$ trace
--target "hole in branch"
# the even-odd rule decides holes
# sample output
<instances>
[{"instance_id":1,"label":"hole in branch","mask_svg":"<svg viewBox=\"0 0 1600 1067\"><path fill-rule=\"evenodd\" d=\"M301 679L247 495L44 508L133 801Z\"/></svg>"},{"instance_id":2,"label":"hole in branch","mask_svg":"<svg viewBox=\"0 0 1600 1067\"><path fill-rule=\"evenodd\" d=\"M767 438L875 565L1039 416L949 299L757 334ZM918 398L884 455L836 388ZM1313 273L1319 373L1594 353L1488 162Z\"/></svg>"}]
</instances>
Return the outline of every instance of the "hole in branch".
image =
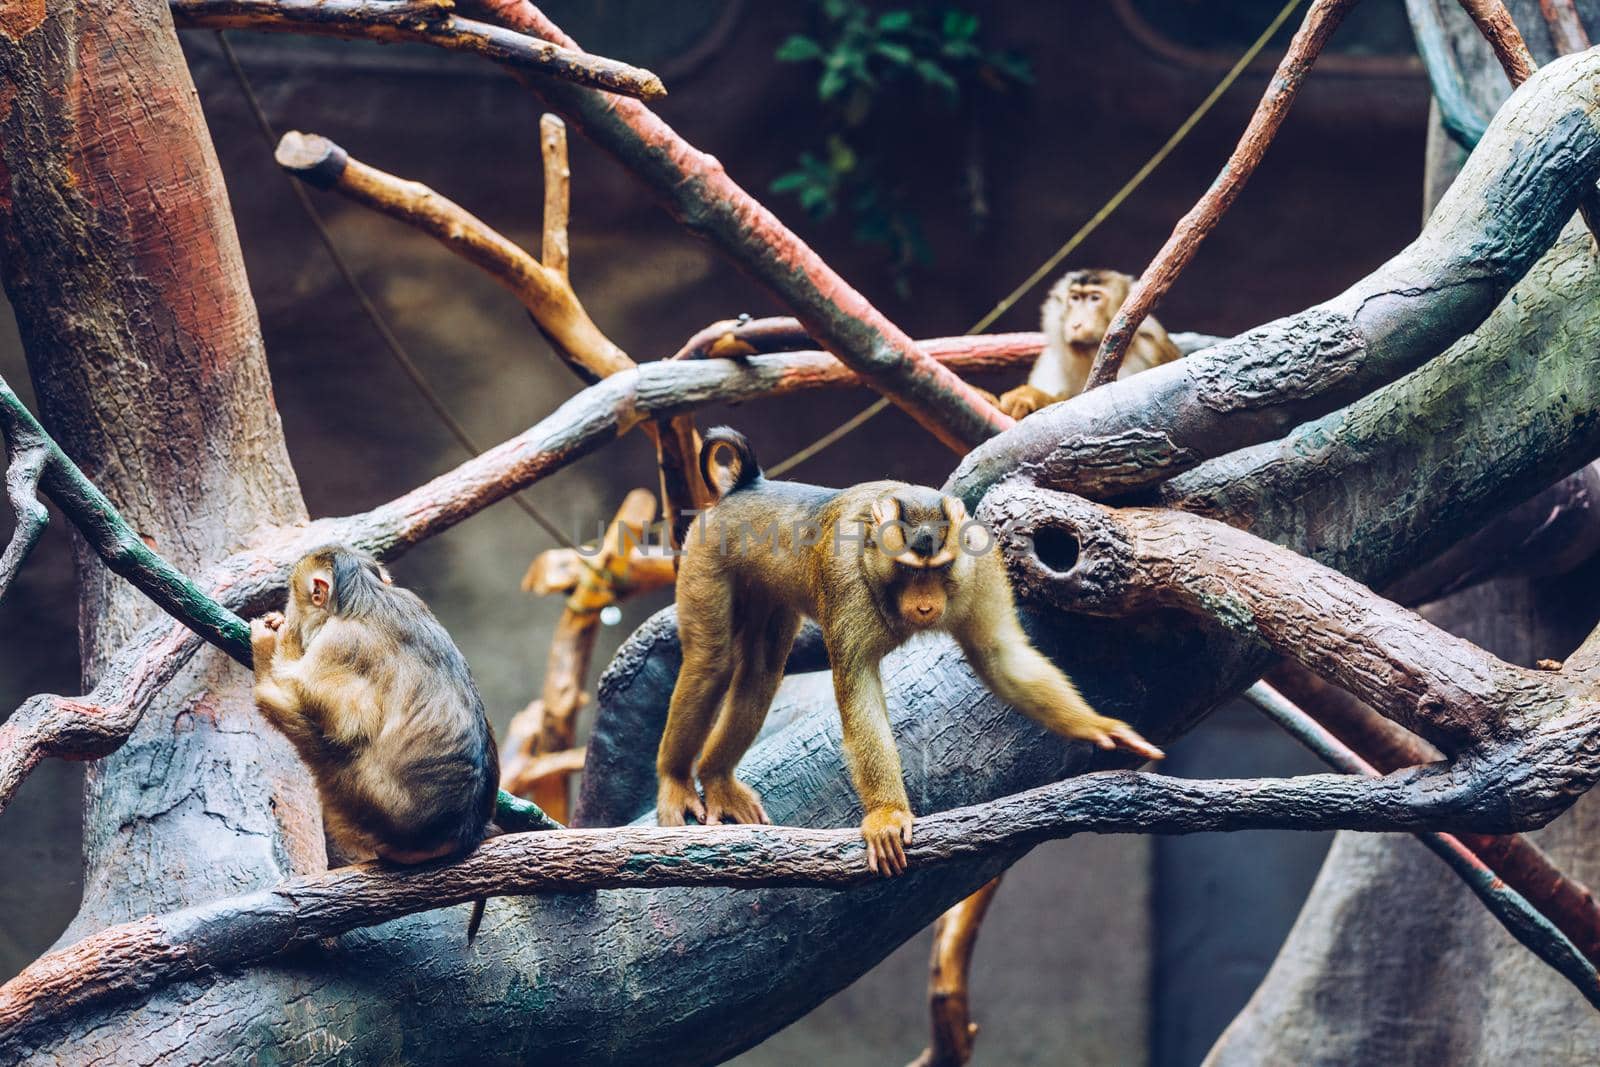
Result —
<instances>
[{"instance_id":1,"label":"hole in branch","mask_svg":"<svg viewBox=\"0 0 1600 1067\"><path fill-rule=\"evenodd\" d=\"M1058 527L1048 526L1035 531L1033 538L1035 556L1045 568L1057 574L1066 574L1077 564L1080 554L1079 541L1072 532Z\"/></svg>"}]
</instances>

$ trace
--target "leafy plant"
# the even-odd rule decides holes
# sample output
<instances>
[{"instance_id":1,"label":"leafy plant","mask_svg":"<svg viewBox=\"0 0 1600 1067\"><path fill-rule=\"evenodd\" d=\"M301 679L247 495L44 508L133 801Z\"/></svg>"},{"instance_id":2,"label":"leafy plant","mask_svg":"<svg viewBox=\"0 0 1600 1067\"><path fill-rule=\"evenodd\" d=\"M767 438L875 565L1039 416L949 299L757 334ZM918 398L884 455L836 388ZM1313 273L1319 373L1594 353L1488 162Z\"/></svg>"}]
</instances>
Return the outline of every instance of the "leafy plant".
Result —
<instances>
[{"instance_id":1,"label":"leafy plant","mask_svg":"<svg viewBox=\"0 0 1600 1067\"><path fill-rule=\"evenodd\" d=\"M857 241L885 247L889 251L898 292L908 294L912 267L932 260L908 189L925 174L911 169L922 162L889 152L885 134L927 113L930 103L947 114L971 116L981 99L1033 82L1030 65L1023 56L983 45L980 15L949 3L900 2L886 10L868 0L816 0L818 27L813 35L792 35L775 52L779 61L817 65L816 93L833 131L820 148L800 153L796 168L778 177L771 185L773 193L793 195L805 211L820 220L847 213Z\"/></svg>"}]
</instances>

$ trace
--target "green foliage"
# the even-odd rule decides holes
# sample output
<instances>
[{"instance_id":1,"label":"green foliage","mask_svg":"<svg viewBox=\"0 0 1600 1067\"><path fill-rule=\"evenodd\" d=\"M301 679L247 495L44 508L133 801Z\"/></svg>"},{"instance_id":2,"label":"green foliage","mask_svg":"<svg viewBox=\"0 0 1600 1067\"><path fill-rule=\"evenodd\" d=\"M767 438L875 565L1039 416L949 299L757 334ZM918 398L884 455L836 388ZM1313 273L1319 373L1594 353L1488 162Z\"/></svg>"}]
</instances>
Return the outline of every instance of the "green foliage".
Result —
<instances>
[{"instance_id":1,"label":"green foliage","mask_svg":"<svg viewBox=\"0 0 1600 1067\"><path fill-rule=\"evenodd\" d=\"M821 148L801 152L795 167L770 185L774 193L794 196L802 208L819 220L847 214L856 240L888 249L899 292L907 294L912 266L932 261L918 215L910 203L909 188L928 177L918 171L919 161L893 154L887 134L934 109L948 116L971 112L983 99L1032 82L1030 63L1020 55L984 46L979 15L954 4L900 0L887 10L869 0L814 0L817 26L813 36L792 35L775 52L777 60L817 66L816 93L832 131ZM959 156L962 146L952 143L949 156Z\"/></svg>"}]
</instances>

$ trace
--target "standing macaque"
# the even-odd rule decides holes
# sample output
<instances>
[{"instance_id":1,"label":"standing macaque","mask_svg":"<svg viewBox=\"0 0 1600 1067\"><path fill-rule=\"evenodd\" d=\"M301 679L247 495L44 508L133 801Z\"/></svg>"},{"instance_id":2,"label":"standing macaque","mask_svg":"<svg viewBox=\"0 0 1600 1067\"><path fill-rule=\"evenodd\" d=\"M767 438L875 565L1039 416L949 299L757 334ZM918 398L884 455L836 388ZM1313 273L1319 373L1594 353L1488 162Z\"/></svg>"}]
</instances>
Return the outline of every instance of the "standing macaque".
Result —
<instances>
[{"instance_id":1,"label":"standing macaque","mask_svg":"<svg viewBox=\"0 0 1600 1067\"><path fill-rule=\"evenodd\" d=\"M704 824L768 822L760 797L733 774L768 713L802 615L818 620L829 653L849 770L866 812L862 827L869 870L893 876L905 868L913 821L879 675L880 659L917 633L941 629L953 635L981 680L1003 700L1058 734L1156 759L1163 755L1126 723L1096 714L1065 675L1030 644L1016 617L1009 580L991 534L969 518L962 503L931 488L886 480L840 490L764 479L746 437L724 426L705 434L700 467L708 485L720 488L721 498L692 529L678 575L677 612L683 659L658 754L658 823L682 826L690 813ZM720 447L733 453L725 488L715 479L709 464Z\"/></svg>"},{"instance_id":2,"label":"standing macaque","mask_svg":"<svg viewBox=\"0 0 1600 1067\"><path fill-rule=\"evenodd\" d=\"M377 560L345 546L327 546L305 555L292 570L286 611L257 618L251 624L256 703L271 724L288 737L312 773L321 801L327 835L348 860L377 858L405 865L468 853L483 840L495 808L499 778L497 751L483 705L462 653L419 596L396 586ZM471 938L483 911L479 901L468 929Z\"/></svg>"},{"instance_id":3,"label":"standing macaque","mask_svg":"<svg viewBox=\"0 0 1600 1067\"><path fill-rule=\"evenodd\" d=\"M1105 270L1081 270L1068 273L1051 290L1043 307L1042 326L1046 346L1036 361L1027 383L1001 395L998 405L1004 413L1018 419L1044 407L1082 393L1096 354L1113 318L1126 299L1135 279L1126 274ZM1119 370L1118 380L1175 360L1182 355L1156 319L1148 316L1139 328Z\"/></svg>"}]
</instances>

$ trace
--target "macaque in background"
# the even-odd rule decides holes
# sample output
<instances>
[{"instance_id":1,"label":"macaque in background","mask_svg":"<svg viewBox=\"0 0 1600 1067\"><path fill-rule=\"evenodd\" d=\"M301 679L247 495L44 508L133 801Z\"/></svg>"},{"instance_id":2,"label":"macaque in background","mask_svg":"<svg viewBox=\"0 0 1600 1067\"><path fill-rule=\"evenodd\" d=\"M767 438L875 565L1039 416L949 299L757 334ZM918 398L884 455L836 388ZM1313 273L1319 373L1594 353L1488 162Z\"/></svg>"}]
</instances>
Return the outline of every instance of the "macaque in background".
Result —
<instances>
[{"instance_id":1,"label":"macaque in background","mask_svg":"<svg viewBox=\"0 0 1600 1067\"><path fill-rule=\"evenodd\" d=\"M320 795L327 836L348 861L376 858L405 865L468 853L484 839L495 808L499 778L497 750L484 707L463 655L420 597L396 586L378 561L346 546L327 546L305 555L292 570L286 611L255 619L251 625L256 703L271 724L288 737L311 772ZM483 911L479 901L468 929L471 938Z\"/></svg>"},{"instance_id":2,"label":"macaque in background","mask_svg":"<svg viewBox=\"0 0 1600 1067\"><path fill-rule=\"evenodd\" d=\"M1000 698L1056 733L1155 759L1163 755L1126 723L1096 714L1065 675L1032 646L1017 621L1009 580L992 535L968 519L962 502L930 488L883 480L840 490L764 479L746 437L724 426L706 433L700 463L707 485L720 488L721 498L690 531L677 582L677 613L683 660L658 754L658 823L682 826L688 814L705 824L768 822L760 797L733 774L766 718L802 615L819 621L830 658L847 762L865 813L862 829L870 869L890 876L904 870L913 821L879 675L880 659L915 634L939 629L954 636L978 676ZM723 487L709 464L719 447L733 453ZM697 771L704 799L693 785Z\"/></svg>"},{"instance_id":3,"label":"macaque in background","mask_svg":"<svg viewBox=\"0 0 1600 1067\"><path fill-rule=\"evenodd\" d=\"M1097 352L1113 318L1126 299L1135 279L1128 275L1108 270L1082 270L1069 273L1051 289L1043 308L1042 326L1046 344L1025 384L1001 395L998 406L1004 413L1018 419L1044 407L1082 393ZM1147 317L1139 328L1118 373L1119 380L1180 358L1181 353L1155 318Z\"/></svg>"}]
</instances>

